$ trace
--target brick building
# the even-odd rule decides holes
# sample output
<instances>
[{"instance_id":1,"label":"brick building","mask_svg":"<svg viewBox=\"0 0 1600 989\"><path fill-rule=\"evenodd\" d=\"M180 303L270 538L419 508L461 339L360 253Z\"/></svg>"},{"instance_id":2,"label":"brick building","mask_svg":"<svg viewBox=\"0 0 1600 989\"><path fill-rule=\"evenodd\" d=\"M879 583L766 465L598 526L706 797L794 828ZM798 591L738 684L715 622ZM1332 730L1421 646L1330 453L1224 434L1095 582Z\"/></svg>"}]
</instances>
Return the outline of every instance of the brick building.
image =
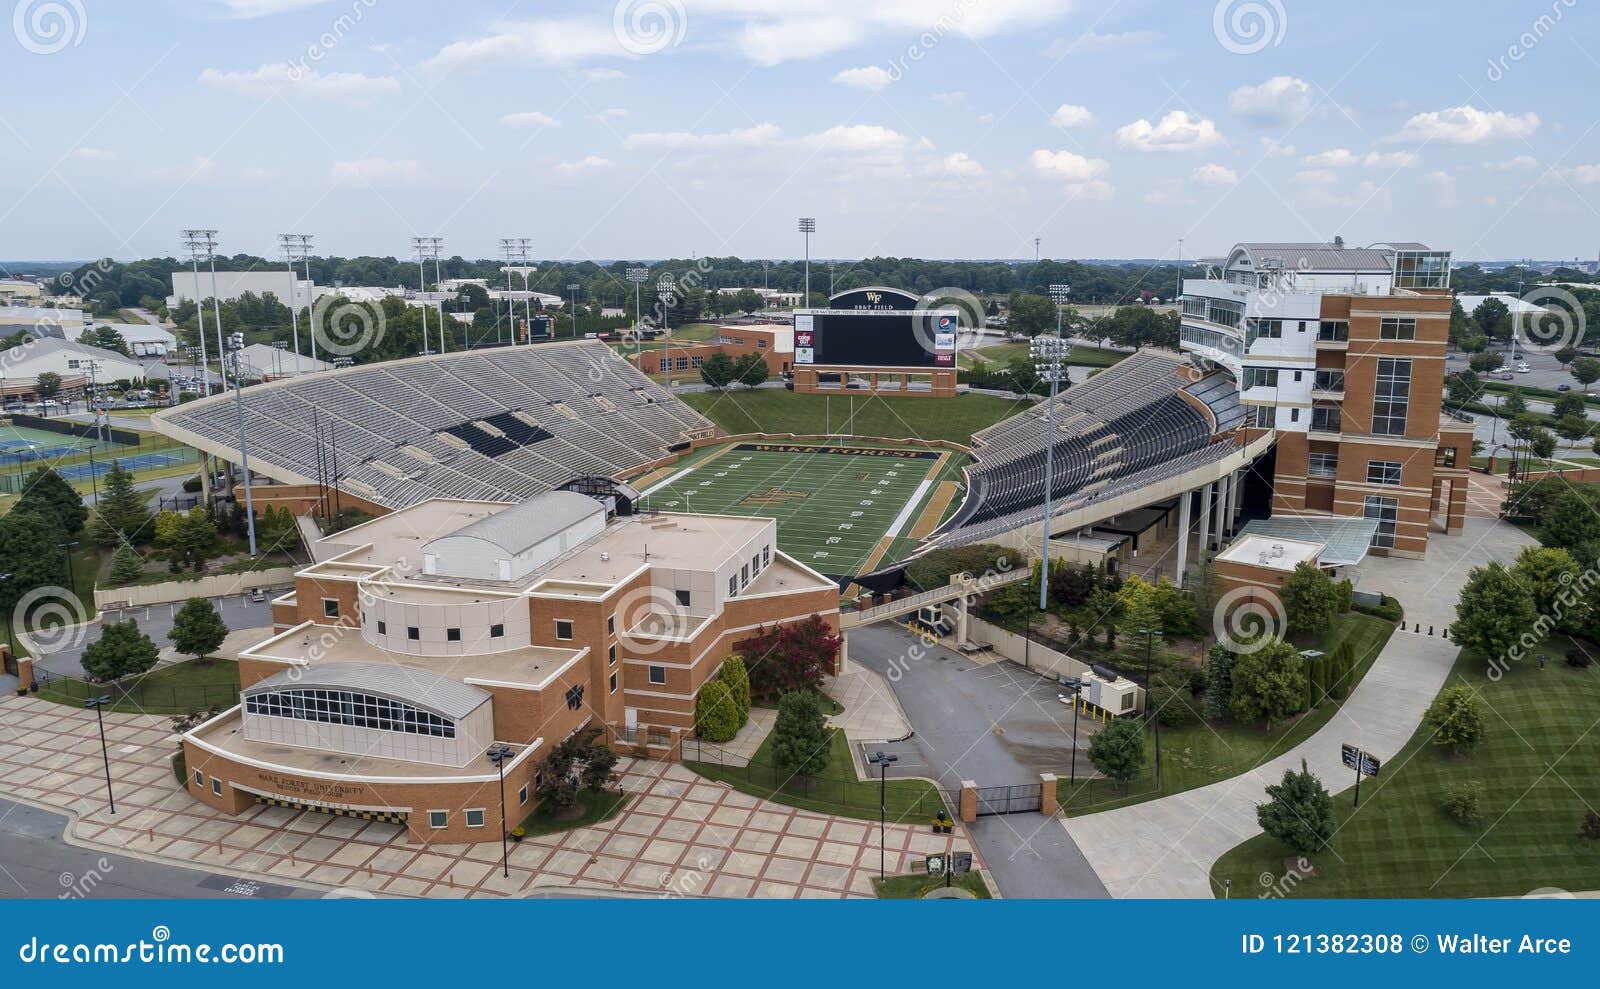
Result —
<instances>
[{"instance_id":1,"label":"brick building","mask_svg":"<svg viewBox=\"0 0 1600 989\"><path fill-rule=\"evenodd\" d=\"M671 360L673 373L697 373L706 358L721 352L736 360L751 352L762 354L770 374L776 376L791 372L794 358L793 329L788 325L766 324L762 325L736 325L720 327L716 337L706 342L674 344L669 347L643 351L641 370L647 373L668 373L667 361Z\"/></svg>"},{"instance_id":2,"label":"brick building","mask_svg":"<svg viewBox=\"0 0 1600 989\"><path fill-rule=\"evenodd\" d=\"M618 750L659 758L678 758L683 738L693 733L695 698L702 684L757 629L816 616L838 629L837 585L777 550L774 520L731 516L660 514L615 516L606 502L563 490L515 504L441 500L423 502L320 540L292 592L272 602L276 634L239 654L241 703L183 736L190 794L231 814L262 801L404 823L417 841L500 840L499 774L485 755L492 746L508 746L513 754L504 767L508 827L533 810L536 773L553 746L582 728L596 726Z\"/></svg>"}]
</instances>

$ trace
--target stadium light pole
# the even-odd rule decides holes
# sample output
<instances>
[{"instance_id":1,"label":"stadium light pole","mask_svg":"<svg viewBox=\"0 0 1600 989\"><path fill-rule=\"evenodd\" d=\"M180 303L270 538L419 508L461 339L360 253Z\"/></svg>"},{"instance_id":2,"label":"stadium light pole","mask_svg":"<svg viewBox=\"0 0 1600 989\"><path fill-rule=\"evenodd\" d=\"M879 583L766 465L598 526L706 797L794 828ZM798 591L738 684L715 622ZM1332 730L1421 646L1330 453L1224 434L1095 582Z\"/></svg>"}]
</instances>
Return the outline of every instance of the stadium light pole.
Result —
<instances>
[{"instance_id":1,"label":"stadium light pole","mask_svg":"<svg viewBox=\"0 0 1600 989\"><path fill-rule=\"evenodd\" d=\"M1054 284L1049 287L1049 294L1057 309L1058 322L1054 338L1034 339L1033 350L1039 377L1051 383L1047 409L1046 466L1044 490L1044 511L1041 522L1041 559L1039 601L1039 611L1048 609L1048 579L1050 528L1053 509L1053 451L1056 440L1055 419L1056 403L1062 371L1063 343L1061 332L1061 309L1070 293L1070 287L1063 284Z\"/></svg>"},{"instance_id":2,"label":"stadium light pole","mask_svg":"<svg viewBox=\"0 0 1600 989\"><path fill-rule=\"evenodd\" d=\"M809 293L809 236L816 231L816 219L811 217L801 217L798 221L798 230L804 235L805 247L805 269L804 284L805 296L802 304L802 308L810 306Z\"/></svg>"},{"instance_id":3,"label":"stadium light pole","mask_svg":"<svg viewBox=\"0 0 1600 989\"><path fill-rule=\"evenodd\" d=\"M226 369L222 365L224 351L220 313L220 304L215 263L215 230L206 231L206 248L210 270L215 331L217 336L219 359L219 373L223 389L227 387Z\"/></svg>"},{"instance_id":4,"label":"stadium light pole","mask_svg":"<svg viewBox=\"0 0 1600 989\"><path fill-rule=\"evenodd\" d=\"M677 286L673 275L665 274L657 281L657 289L662 305L662 322L664 357L666 369L666 389L671 392L673 361L670 348L671 333L668 312L670 306L675 302Z\"/></svg>"},{"instance_id":5,"label":"stadium light pole","mask_svg":"<svg viewBox=\"0 0 1600 989\"><path fill-rule=\"evenodd\" d=\"M201 386L202 398L211 395L203 316L203 300L200 295L198 262L204 249L204 238L215 232L197 229L184 229L182 233L184 246L190 252L194 282L200 356Z\"/></svg>"},{"instance_id":6,"label":"stadium light pole","mask_svg":"<svg viewBox=\"0 0 1600 989\"><path fill-rule=\"evenodd\" d=\"M531 244L531 238L502 238L500 242L503 255L507 263L507 319L511 327L513 339L515 345L514 313L514 301L511 297L512 287L511 275L519 270L524 281L525 295L528 294L528 277L531 270L527 265ZM528 323L528 343L532 345L531 320L531 295L525 300ZM520 265L513 266L513 262L520 262Z\"/></svg>"},{"instance_id":7,"label":"stadium light pole","mask_svg":"<svg viewBox=\"0 0 1600 989\"><path fill-rule=\"evenodd\" d=\"M421 305L423 320L423 333L424 355L430 354L431 350L428 340L426 315L427 299L422 297L426 294L426 261L431 258L437 261L442 239L438 237L412 237L411 241L419 263L419 301ZM441 323L440 327L441 347L440 353L444 353L444 339L442 321L443 315L441 307L440 312Z\"/></svg>"},{"instance_id":8,"label":"stadium light pole","mask_svg":"<svg viewBox=\"0 0 1600 989\"><path fill-rule=\"evenodd\" d=\"M573 339L578 339L576 300L576 292L580 287L579 283L573 282L566 283L566 288L571 294L571 309L572 335Z\"/></svg>"},{"instance_id":9,"label":"stadium light pole","mask_svg":"<svg viewBox=\"0 0 1600 989\"><path fill-rule=\"evenodd\" d=\"M643 373L642 354L642 330L641 285L648 279L649 269L643 266L631 266L626 269L626 277L628 281L633 283L635 287L635 321L636 367Z\"/></svg>"},{"instance_id":10,"label":"stadium light pole","mask_svg":"<svg viewBox=\"0 0 1600 989\"><path fill-rule=\"evenodd\" d=\"M245 432L244 407L242 400L241 359L244 342L243 334L237 332L230 335L229 340L233 365L233 379L238 425L238 437L241 455L241 468L245 493L249 555L252 560L257 559L257 546L247 440Z\"/></svg>"},{"instance_id":11,"label":"stadium light pole","mask_svg":"<svg viewBox=\"0 0 1600 989\"><path fill-rule=\"evenodd\" d=\"M279 238L286 260L286 265L290 280L290 294L289 305L291 312L293 339L293 348L296 354L295 367L296 378L300 376L302 371L300 359L301 355L298 334L298 319L297 304L293 297L294 263L299 257L305 257L309 265L310 235L290 234L282 234ZM313 349L315 348L315 336L314 327L307 326L312 335ZM310 294L309 273L308 268L307 286ZM308 298L308 317L312 313Z\"/></svg>"}]
</instances>

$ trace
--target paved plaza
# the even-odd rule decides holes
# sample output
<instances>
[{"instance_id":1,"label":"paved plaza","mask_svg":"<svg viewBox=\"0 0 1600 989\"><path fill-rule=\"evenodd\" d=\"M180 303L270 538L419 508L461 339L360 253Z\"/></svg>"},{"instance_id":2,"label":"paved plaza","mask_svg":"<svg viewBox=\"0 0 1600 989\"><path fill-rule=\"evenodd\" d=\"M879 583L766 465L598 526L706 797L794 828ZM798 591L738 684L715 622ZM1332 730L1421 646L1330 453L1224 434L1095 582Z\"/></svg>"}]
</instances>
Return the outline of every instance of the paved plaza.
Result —
<instances>
[{"instance_id":1,"label":"paved plaza","mask_svg":"<svg viewBox=\"0 0 1600 989\"><path fill-rule=\"evenodd\" d=\"M796 898L870 897L879 862L878 827L870 822L833 817L776 805L705 780L678 765L625 759L617 767L628 800L623 813L601 824L512 844L509 877L502 876L500 843L414 845L399 826L259 805L234 818L195 801L178 785L169 762L177 744L166 719L154 716L106 714L106 731L118 809L113 817L107 806L99 740L92 712L13 694L0 698L0 789L18 801L68 813L68 841L130 855L285 883L307 884L352 895L467 897L548 895L565 891L590 894ZM937 836L917 826L890 823L886 835L888 873L913 870L927 853L972 850L964 834Z\"/></svg>"}]
</instances>

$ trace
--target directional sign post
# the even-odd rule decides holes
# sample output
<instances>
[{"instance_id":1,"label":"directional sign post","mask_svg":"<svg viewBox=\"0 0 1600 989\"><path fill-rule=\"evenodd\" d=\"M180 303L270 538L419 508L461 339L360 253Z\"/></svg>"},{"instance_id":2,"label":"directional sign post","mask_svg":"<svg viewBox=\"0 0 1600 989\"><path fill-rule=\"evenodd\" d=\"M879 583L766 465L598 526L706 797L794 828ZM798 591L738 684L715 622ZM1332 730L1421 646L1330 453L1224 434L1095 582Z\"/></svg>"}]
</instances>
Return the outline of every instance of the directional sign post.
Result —
<instances>
[{"instance_id":1,"label":"directional sign post","mask_svg":"<svg viewBox=\"0 0 1600 989\"><path fill-rule=\"evenodd\" d=\"M1363 776L1375 777L1380 773L1381 761L1375 756L1349 744L1343 744L1341 748L1343 764L1355 772L1356 779L1353 806L1359 807L1359 787Z\"/></svg>"}]
</instances>

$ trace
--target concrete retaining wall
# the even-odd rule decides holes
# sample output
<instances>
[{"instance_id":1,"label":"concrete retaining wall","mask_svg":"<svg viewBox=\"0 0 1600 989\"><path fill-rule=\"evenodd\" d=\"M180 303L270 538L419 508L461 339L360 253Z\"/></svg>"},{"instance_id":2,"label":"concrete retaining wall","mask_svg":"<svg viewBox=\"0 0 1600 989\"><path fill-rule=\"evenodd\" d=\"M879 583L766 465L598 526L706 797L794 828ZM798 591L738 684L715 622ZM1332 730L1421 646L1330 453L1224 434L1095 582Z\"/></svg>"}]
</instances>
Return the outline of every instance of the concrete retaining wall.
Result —
<instances>
[{"instance_id":1,"label":"concrete retaining wall","mask_svg":"<svg viewBox=\"0 0 1600 989\"><path fill-rule=\"evenodd\" d=\"M1019 664L1025 664L1035 671L1053 676L1079 676L1090 671L1089 665L1037 642L1028 643L1024 636L1011 632L973 616L969 620L969 638L991 645L1000 656Z\"/></svg>"},{"instance_id":2,"label":"concrete retaining wall","mask_svg":"<svg viewBox=\"0 0 1600 989\"><path fill-rule=\"evenodd\" d=\"M156 584L115 587L97 587L95 591L95 603L97 611L120 605L133 607L182 601L196 597L214 598L227 596L256 588L280 587L293 585L296 571L294 567L279 567L242 573L206 576L196 580L168 581Z\"/></svg>"}]
</instances>

